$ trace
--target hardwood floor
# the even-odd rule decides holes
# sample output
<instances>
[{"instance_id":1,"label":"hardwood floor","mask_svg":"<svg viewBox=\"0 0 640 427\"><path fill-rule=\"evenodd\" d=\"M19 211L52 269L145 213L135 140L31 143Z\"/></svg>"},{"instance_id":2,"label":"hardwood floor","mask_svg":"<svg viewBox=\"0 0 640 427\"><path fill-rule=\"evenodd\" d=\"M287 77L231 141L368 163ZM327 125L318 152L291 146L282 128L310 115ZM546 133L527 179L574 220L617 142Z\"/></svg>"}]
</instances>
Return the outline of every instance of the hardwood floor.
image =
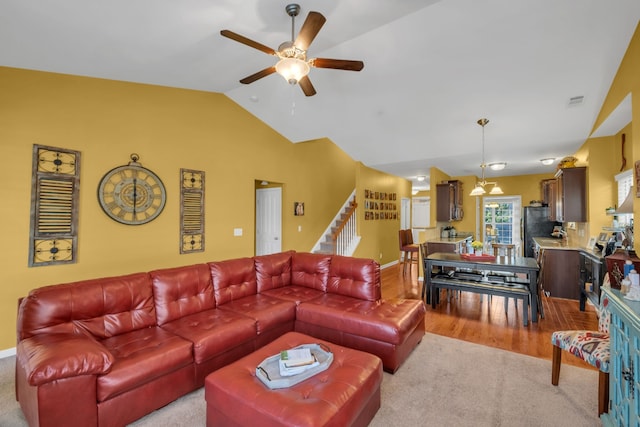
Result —
<instances>
[{"instance_id":1,"label":"hardwood floor","mask_svg":"<svg viewBox=\"0 0 640 427\"><path fill-rule=\"evenodd\" d=\"M425 328L427 332L503 349L540 358L551 360L552 355L551 334L556 330L579 329L597 330L598 322L594 306L588 305L585 312L579 311L578 301L555 298L544 298L543 302L545 318L535 323L530 320L528 326L522 325L522 304L516 304L514 299L510 299L507 312L505 313L503 297L494 297L489 301L488 296L464 292L446 299L446 291L443 292L440 304L434 310L428 305L425 321ZM417 268L412 268L412 274L403 278L402 269L398 264L381 270L382 297L386 299L395 298L420 298L422 282L417 280ZM592 368L588 364L565 352L561 363Z\"/></svg>"}]
</instances>

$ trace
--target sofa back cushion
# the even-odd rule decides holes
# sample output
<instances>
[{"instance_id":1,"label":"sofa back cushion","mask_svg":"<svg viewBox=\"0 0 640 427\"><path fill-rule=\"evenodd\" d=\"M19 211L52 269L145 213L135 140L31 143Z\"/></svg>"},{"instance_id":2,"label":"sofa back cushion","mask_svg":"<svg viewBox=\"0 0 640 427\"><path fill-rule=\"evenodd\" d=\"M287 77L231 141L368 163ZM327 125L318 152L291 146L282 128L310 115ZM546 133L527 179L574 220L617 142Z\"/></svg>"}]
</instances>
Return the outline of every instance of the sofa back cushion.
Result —
<instances>
[{"instance_id":1,"label":"sofa back cushion","mask_svg":"<svg viewBox=\"0 0 640 427\"><path fill-rule=\"evenodd\" d=\"M367 259L348 257L334 255L331 259L327 289L327 293L331 293L354 297L365 300L372 301L377 301L381 299L380 268L379 264L373 260Z\"/></svg>"},{"instance_id":2,"label":"sofa back cushion","mask_svg":"<svg viewBox=\"0 0 640 427\"><path fill-rule=\"evenodd\" d=\"M150 272L152 280L157 322L159 326L185 316L209 309L215 308L214 292L209 267L205 264L197 264L189 266L157 270Z\"/></svg>"},{"instance_id":3,"label":"sofa back cushion","mask_svg":"<svg viewBox=\"0 0 640 427\"><path fill-rule=\"evenodd\" d=\"M258 289L259 293L267 290L287 286L291 284L291 258L295 251L288 251L279 253L259 256L254 257Z\"/></svg>"},{"instance_id":4,"label":"sofa back cushion","mask_svg":"<svg viewBox=\"0 0 640 427\"><path fill-rule=\"evenodd\" d=\"M325 292L327 288L327 283L331 259L331 255L308 253L299 253L297 252L292 255L291 262L291 284L316 289Z\"/></svg>"},{"instance_id":5,"label":"sofa back cushion","mask_svg":"<svg viewBox=\"0 0 640 427\"><path fill-rule=\"evenodd\" d=\"M218 306L257 293L256 274L254 262L253 258L241 258L229 260L209 263L209 266L213 283L215 301Z\"/></svg>"},{"instance_id":6,"label":"sofa back cushion","mask_svg":"<svg viewBox=\"0 0 640 427\"><path fill-rule=\"evenodd\" d=\"M137 273L129 275L88 280L66 284L48 286L32 290L21 302L18 315L18 340L42 333L53 333L90 334L98 339L102 339L155 325L156 321L151 281L149 273Z\"/></svg>"}]
</instances>

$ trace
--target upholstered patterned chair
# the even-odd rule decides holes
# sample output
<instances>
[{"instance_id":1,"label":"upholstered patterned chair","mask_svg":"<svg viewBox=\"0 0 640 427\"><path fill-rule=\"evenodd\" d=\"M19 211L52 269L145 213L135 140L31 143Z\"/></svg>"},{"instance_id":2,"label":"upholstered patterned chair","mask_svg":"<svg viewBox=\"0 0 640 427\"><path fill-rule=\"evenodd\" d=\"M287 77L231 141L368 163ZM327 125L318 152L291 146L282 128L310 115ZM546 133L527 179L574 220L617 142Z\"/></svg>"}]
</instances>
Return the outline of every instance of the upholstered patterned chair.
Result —
<instances>
[{"instance_id":1,"label":"upholstered patterned chair","mask_svg":"<svg viewBox=\"0 0 640 427\"><path fill-rule=\"evenodd\" d=\"M598 401L598 414L608 412L609 398L610 343L609 336L610 314L608 310L609 299L602 295L597 315L599 319L598 331L576 330L557 331L552 334L551 341L553 345L552 376L552 385L558 385L561 363L562 350L567 351L585 361L599 370Z\"/></svg>"}]
</instances>

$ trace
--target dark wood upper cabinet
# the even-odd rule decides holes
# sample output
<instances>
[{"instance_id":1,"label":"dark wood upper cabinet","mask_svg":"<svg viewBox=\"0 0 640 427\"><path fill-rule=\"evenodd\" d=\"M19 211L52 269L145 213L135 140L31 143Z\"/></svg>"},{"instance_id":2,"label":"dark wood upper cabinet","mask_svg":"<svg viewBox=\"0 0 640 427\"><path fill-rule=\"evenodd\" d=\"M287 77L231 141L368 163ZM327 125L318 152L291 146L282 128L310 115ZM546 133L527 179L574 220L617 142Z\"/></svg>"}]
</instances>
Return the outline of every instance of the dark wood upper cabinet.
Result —
<instances>
[{"instance_id":1,"label":"dark wood upper cabinet","mask_svg":"<svg viewBox=\"0 0 640 427\"><path fill-rule=\"evenodd\" d=\"M556 187L556 221L565 222L587 222L587 216L586 172L586 167L576 167L572 168L567 168L559 169L555 176L557 184Z\"/></svg>"},{"instance_id":2,"label":"dark wood upper cabinet","mask_svg":"<svg viewBox=\"0 0 640 427\"><path fill-rule=\"evenodd\" d=\"M555 221L557 216L557 181L554 177L554 179L547 179L541 181L541 197L543 204L549 205L549 220Z\"/></svg>"},{"instance_id":3,"label":"dark wood upper cabinet","mask_svg":"<svg viewBox=\"0 0 640 427\"><path fill-rule=\"evenodd\" d=\"M462 189L462 182L455 180L444 182L436 185L436 217L437 221L453 221L462 220L463 216L462 202L463 198Z\"/></svg>"}]
</instances>

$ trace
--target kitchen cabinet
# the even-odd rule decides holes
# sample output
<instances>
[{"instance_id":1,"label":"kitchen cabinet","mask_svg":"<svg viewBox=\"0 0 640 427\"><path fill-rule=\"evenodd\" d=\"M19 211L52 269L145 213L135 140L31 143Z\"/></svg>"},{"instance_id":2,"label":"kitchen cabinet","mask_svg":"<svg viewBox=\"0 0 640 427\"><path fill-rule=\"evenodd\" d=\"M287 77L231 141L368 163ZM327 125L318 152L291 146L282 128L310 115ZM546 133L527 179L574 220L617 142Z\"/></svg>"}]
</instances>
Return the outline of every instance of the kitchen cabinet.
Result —
<instances>
[{"instance_id":1,"label":"kitchen cabinet","mask_svg":"<svg viewBox=\"0 0 640 427\"><path fill-rule=\"evenodd\" d=\"M465 253L467 242L471 243L473 235L470 233L458 233L457 236L445 238L444 237L432 239L426 241L426 252L425 257L433 253L441 252L448 253Z\"/></svg>"},{"instance_id":2,"label":"kitchen cabinet","mask_svg":"<svg viewBox=\"0 0 640 427\"><path fill-rule=\"evenodd\" d=\"M555 250L544 248L542 261L544 268L541 267L542 273L542 286L545 292L548 296L568 299L579 300L581 292L580 287L580 252L576 250L562 249Z\"/></svg>"},{"instance_id":3,"label":"kitchen cabinet","mask_svg":"<svg viewBox=\"0 0 640 427\"><path fill-rule=\"evenodd\" d=\"M541 180L541 196L543 204L549 206L549 215L548 219L552 221L556 221L557 211L557 183L556 179Z\"/></svg>"},{"instance_id":4,"label":"kitchen cabinet","mask_svg":"<svg viewBox=\"0 0 640 427\"><path fill-rule=\"evenodd\" d=\"M455 221L462 220L463 216L462 203L463 198L462 189L462 182L455 180L447 181L436 185L436 221Z\"/></svg>"},{"instance_id":5,"label":"kitchen cabinet","mask_svg":"<svg viewBox=\"0 0 640 427\"><path fill-rule=\"evenodd\" d=\"M556 210L555 208L556 217L551 219L562 222L586 222L587 218L586 199L586 167L576 167L572 168L567 168L559 169L555 176L556 180Z\"/></svg>"},{"instance_id":6,"label":"kitchen cabinet","mask_svg":"<svg viewBox=\"0 0 640 427\"><path fill-rule=\"evenodd\" d=\"M590 251L580 251L580 301L579 307L581 312L585 310L585 304L587 299L595 306L599 306L600 296L600 287L603 281L606 268L603 257Z\"/></svg>"},{"instance_id":7,"label":"kitchen cabinet","mask_svg":"<svg viewBox=\"0 0 640 427\"><path fill-rule=\"evenodd\" d=\"M635 302L624 299L618 290L603 287L603 295L607 296L609 300L608 308L611 314L610 335L610 356L609 385L610 403L608 412L601 415L602 424L607 427L622 426L640 426L640 415L638 405L640 397L640 344L640 302Z\"/></svg>"}]
</instances>

